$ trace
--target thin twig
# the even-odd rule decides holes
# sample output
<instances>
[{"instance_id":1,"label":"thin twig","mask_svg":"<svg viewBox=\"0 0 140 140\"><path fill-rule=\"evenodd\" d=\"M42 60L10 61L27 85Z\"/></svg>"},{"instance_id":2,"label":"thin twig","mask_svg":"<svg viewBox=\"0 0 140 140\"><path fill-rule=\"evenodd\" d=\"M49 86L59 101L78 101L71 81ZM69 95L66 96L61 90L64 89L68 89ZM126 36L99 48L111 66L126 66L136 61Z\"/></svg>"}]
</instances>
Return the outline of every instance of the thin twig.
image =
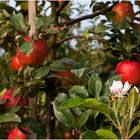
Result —
<instances>
[{"instance_id":1,"label":"thin twig","mask_svg":"<svg viewBox=\"0 0 140 140\"><path fill-rule=\"evenodd\" d=\"M66 41L76 38L81 38L85 39L85 37L81 35L76 35L78 36L70 36L61 40L58 42L56 43L59 44L60 44Z\"/></svg>"}]
</instances>

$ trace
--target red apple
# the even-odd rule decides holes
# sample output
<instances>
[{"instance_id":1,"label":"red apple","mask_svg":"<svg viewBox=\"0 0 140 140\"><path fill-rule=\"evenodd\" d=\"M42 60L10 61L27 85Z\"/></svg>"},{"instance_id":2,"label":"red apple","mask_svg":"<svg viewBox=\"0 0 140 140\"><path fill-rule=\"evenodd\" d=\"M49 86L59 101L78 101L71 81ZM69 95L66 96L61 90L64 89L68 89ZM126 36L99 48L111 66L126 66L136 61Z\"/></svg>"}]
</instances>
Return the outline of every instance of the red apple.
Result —
<instances>
[{"instance_id":1,"label":"red apple","mask_svg":"<svg viewBox=\"0 0 140 140\"><path fill-rule=\"evenodd\" d=\"M69 78L73 76L73 73L72 72L68 70L69 71L65 70L61 70L59 71L55 71L54 73L59 76L65 78Z\"/></svg>"},{"instance_id":2,"label":"red apple","mask_svg":"<svg viewBox=\"0 0 140 140\"><path fill-rule=\"evenodd\" d=\"M60 4L64 1L62 0L58 0L59 5L62 5Z\"/></svg>"},{"instance_id":3,"label":"red apple","mask_svg":"<svg viewBox=\"0 0 140 140\"><path fill-rule=\"evenodd\" d=\"M139 85L140 83L140 62L132 61L121 61L121 62L117 64L116 68L115 72L116 70L116 74L120 74L121 75L121 79L122 83L125 83L127 80L130 84L135 85Z\"/></svg>"},{"instance_id":4,"label":"red apple","mask_svg":"<svg viewBox=\"0 0 140 140\"><path fill-rule=\"evenodd\" d=\"M28 139L28 136L24 133L17 127L13 128L9 133L8 136L8 140L13 139ZM29 131L29 129L30 128L27 127L23 128L25 131Z\"/></svg>"},{"instance_id":5,"label":"red apple","mask_svg":"<svg viewBox=\"0 0 140 140\"><path fill-rule=\"evenodd\" d=\"M13 71L18 71L22 66L22 64L20 63L18 58L17 55L14 55L11 60L10 67Z\"/></svg>"},{"instance_id":6,"label":"red apple","mask_svg":"<svg viewBox=\"0 0 140 140\"><path fill-rule=\"evenodd\" d=\"M10 108L16 105L24 106L28 106L29 104L29 98L30 97L26 96L22 99L23 98L18 95L14 97L13 96L14 89L13 88L9 88L2 96L1 99L2 97L2 102L4 102L2 105L3 108Z\"/></svg>"},{"instance_id":7,"label":"red apple","mask_svg":"<svg viewBox=\"0 0 140 140\"><path fill-rule=\"evenodd\" d=\"M24 65L30 65L34 67L41 65L44 61L47 55L47 46L46 42L45 42L41 39L40 38L38 39L37 40L33 42L33 48L32 52L28 55L27 55L18 48L17 51L17 55L20 63ZM22 39L27 42L32 42L31 38L30 38L27 36L26 36Z\"/></svg>"},{"instance_id":8,"label":"red apple","mask_svg":"<svg viewBox=\"0 0 140 140\"><path fill-rule=\"evenodd\" d=\"M113 20L116 25L120 24L126 17L129 17L133 22L134 18L134 12L133 7L130 2L121 2L117 4L112 8L112 12L116 13L115 14L113 17Z\"/></svg>"}]
</instances>

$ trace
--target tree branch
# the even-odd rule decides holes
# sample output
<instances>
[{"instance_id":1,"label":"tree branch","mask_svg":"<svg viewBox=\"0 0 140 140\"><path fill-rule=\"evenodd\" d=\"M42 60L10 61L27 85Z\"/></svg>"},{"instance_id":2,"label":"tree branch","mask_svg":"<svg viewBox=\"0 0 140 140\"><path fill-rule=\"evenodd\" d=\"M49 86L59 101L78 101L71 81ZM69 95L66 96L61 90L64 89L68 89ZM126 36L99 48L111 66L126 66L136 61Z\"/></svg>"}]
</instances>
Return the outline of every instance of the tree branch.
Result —
<instances>
[{"instance_id":1,"label":"tree branch","mask_svg":"<svg viewBox=\"0 0 140 140\"><path fill-rule=\"evenodd\" d=\"M86 40L85 36L83 35L79 35L75 36L70 36L61 40L56 43L59 44L60 44L66 41L77 38L82 38ZM101 39L98 38L90 37L91 40L96 40L103 43L108 43L108 41L104 39L99 38Z\"/></svg>"},{"instance_id":2,"label":"tree branch","mask_svg":"<svg viewBox=\"0 0 140 140\"><path fill-rule=\"evenodd\" d=\"M58 15L64 7L65 9L65 6L70 2L68 1L64 1L63 3L62 1L61 7L60 5L57 9L57 10Z\"/></svg>"},{"instance_id":3,"label":"tree branch","mask_svg":"<svg viewBox=\"0 0 140 140\"><path fill-rule=\"evenodd\" d=\"M111 7L107 8L103 8L102 10L99 10L91 14L87 15L74 19L72 19L63 23L60 23L60 26L68 26L79 22L87 19L91 19L99 15L103 14L111 9Z\"/></svg>"}]
</instances>

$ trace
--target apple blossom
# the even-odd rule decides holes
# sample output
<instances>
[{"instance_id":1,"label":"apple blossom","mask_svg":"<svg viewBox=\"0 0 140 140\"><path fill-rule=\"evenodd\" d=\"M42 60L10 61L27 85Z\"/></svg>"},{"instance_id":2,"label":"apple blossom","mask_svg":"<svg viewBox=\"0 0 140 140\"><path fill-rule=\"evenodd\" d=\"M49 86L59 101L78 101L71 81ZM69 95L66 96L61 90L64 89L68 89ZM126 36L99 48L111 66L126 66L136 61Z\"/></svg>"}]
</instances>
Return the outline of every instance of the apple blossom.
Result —
<instances>
[{"instance_id":1,"label":"apple blossom","mask_svg":"<svg viewBox=\"0 0 140 140\"><path fill-rule=\"evenodd\" d=\"M116 81L114 80L110 88L109 88L111 92L112 93L117 97L122 97L127 94L127 93L131 87L131 86L128 82L127 80L124 85L123 85L121 81Z\"/></svg>"}]
</instances>

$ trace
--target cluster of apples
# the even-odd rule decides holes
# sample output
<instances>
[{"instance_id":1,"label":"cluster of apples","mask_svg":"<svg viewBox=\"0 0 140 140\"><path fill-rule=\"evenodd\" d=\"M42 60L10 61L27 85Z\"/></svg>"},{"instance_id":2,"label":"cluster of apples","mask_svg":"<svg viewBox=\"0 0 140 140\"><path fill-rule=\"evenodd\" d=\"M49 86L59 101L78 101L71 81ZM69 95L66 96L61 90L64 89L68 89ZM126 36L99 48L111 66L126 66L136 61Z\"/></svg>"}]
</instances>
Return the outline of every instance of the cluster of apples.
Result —
<instances>
[{"instance_id":1,"label":"cluster of apples","mask_svg":"<svg viewBox=\"0 0 140 140\"><path fill-rule=\"evenodd\" d=\"M33 67L36 67L42 64L44 61L47 55L47 45L45 41L42 40L44 39L38 38L37 40L33 41L30 37L26 36L24 38L23 36L23 41L32 43L32 52L28 55L21 51L19 47L20 47L19 44L17 45L16 54L12 57L10 65L11 70L13 70L15 72L19 70L21 68L26 65L29 65ZM2 109L8 109L13 107L17 105L22 107L27 106L29 106L29 99L28 95L23 96L21 95L14 96L13 94L15 90L16 89L10 88L8 89L7 89L1 97L3 103L2 105ZM9 132L8 139L26 139L29 137L21 131L18 127L15 127ZM16 113L20 113L18 114L22 113L20 111ZM25 129L26 131L26 128Z\"/></svg>"},{"instance_id":2,"label":"cluster of apples","mask_svg":"<svg viewBox=\"0 0 140 140\"><path fill-rule=\"evenodd\" d=\"M139 85L140 83L140 62L128 60L124 60L117 64L117 65L115 70L116 74L120 74L121 75L121 79L122 83L125 83L127 80L130 84L135 85ZM124 20L128 18L129 22L133 22L135 14L134 13L133 7L131 3L126 1L118 3L114 7L113 5L112 12L114 12L114 14L113 19L112 17L114 23L117 25L121 24L123 21Z\"/></svg>"},{"instance_id":3,"label":"cluster of apples","mask_svg":"<svg viewBox=\"0 0 140 140\"><path fill-rule=\"evenodd\" d=\"M33 41L30 37L26 36L24 38L23 36L23 41L32 43L33 46L32 51L29 55L27 55L23 52L17 47L16 54L12 57L10 67L13 71L17 71L25 65L29 65L35 67L36 67L42 64L44 61L47 55L47 45L45 41L43 39L39 38L37 40Z\"/></svg>"},{"instance_id":4,"label":"cluster of apples","mask_svg":"<svg viewBox=\"0 0 140 140\"><path fill-rule=\"evenodd\" d=\"M1 95L1 99L3 103L1 107L2 107L2 110L9 109L17 105L22 107L29 106L29 99L28 95L24 95L22 96L18 95L14 96L14 93L15 89L11 88L8 89ZM8 139L15 139L19 138L20 139L24 139L28 137L28 136L21 131L18 127L13 128L11 131L10 131L8 135ZM22 109L17 112L20 116L21 115L25 112ZM27 130L27 128L24 129Z\"/></svg>"}]
</instances>

